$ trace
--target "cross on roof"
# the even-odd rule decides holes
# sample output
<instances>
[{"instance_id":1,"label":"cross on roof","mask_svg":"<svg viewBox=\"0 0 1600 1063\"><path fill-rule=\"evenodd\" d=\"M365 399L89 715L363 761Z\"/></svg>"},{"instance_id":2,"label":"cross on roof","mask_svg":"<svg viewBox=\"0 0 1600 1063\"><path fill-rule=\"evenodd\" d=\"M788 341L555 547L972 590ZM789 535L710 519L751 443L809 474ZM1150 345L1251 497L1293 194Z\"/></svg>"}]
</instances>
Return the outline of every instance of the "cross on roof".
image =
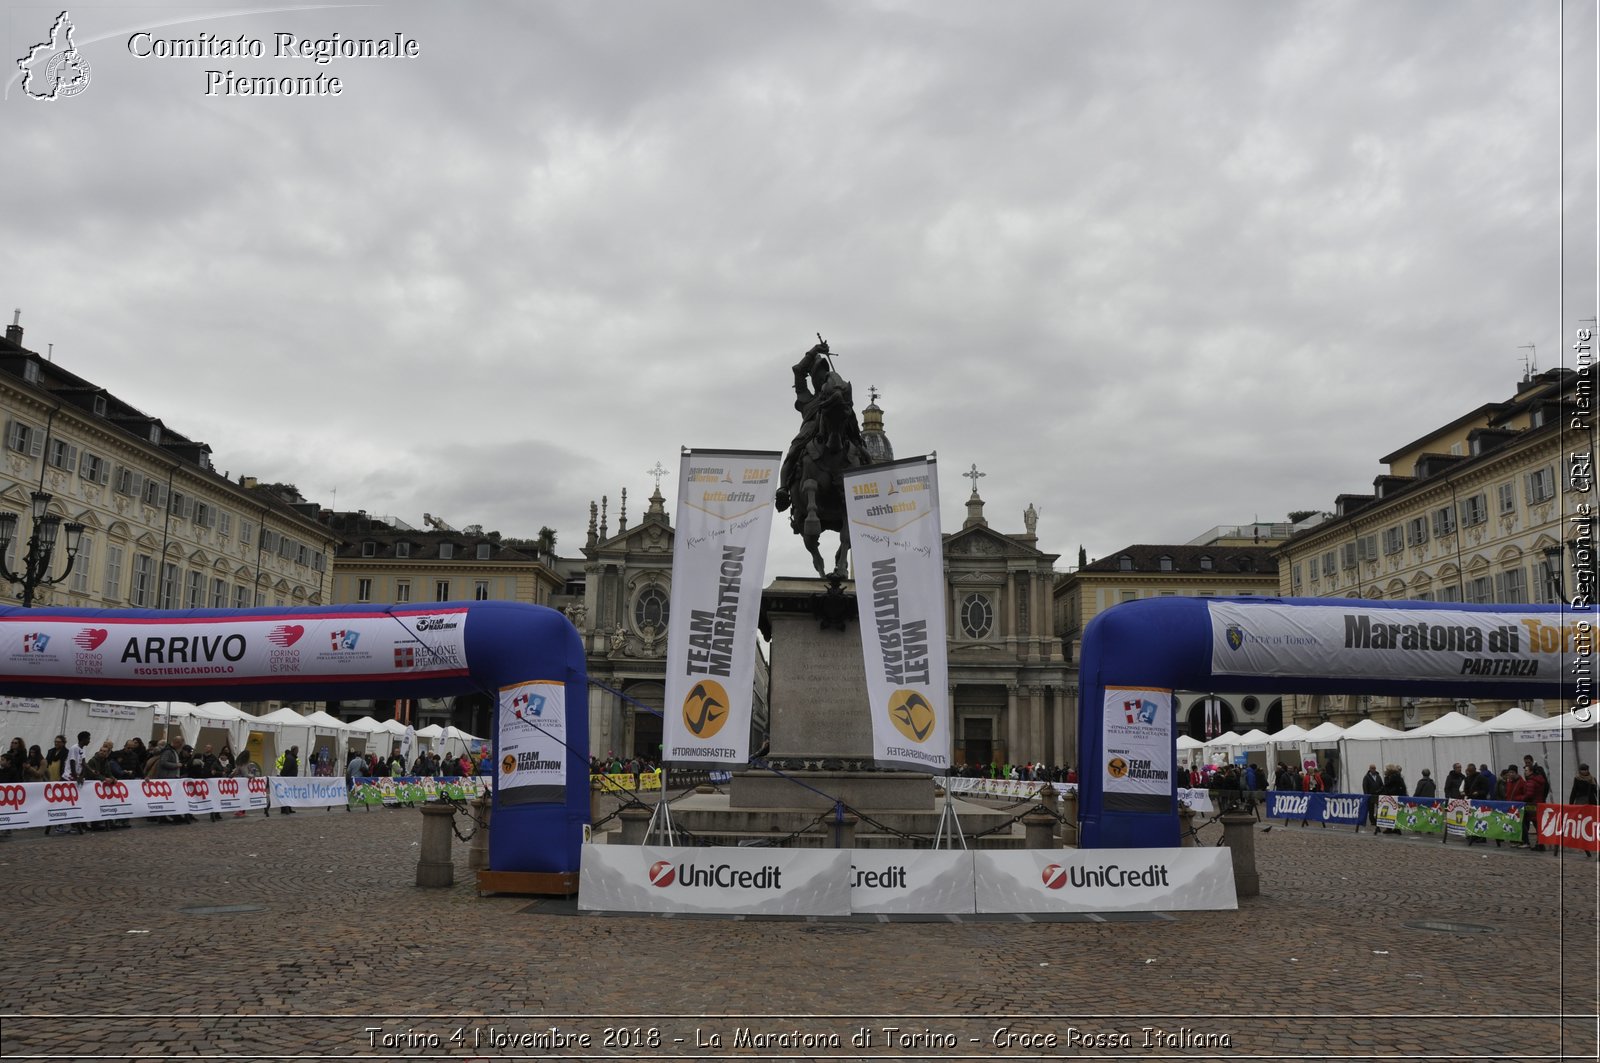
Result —
<instances>
[{"instance_id":1,"label":"cross on roof","mask_svg":"<svg viewBox=\"0 0 1600 1063\"><path fill-rule=\"evenodd\" d=\"M651 470L646 470L647 474L654 476L656 493L659 493L661 478L669 471L660 464L659 459Z\"/></svg>"},{"instance_id":2,"label":"cross on roof","mask_svg":"<svg viewBox=\"0 0 1600 1063\"><path fill-rule=\"evenodd\" d=\"M875 404L877 399L881 393L879 391L874 385L869 385L868 391L869 395L869 402Z\"/></svg>"},{"instance_id":3,"label":"cross on roof","mask_svg":"<svg viewBox=\"0 0 1600 1063\"><path fill-rule=\"evenodd\" d=\"M971 479L973 483L972 492L975 497L977 494L977 482L979 478L986 477L986 473L980 472L974 462L969 472L961 474L963 477Z\"/></svg>"}]
</instances>

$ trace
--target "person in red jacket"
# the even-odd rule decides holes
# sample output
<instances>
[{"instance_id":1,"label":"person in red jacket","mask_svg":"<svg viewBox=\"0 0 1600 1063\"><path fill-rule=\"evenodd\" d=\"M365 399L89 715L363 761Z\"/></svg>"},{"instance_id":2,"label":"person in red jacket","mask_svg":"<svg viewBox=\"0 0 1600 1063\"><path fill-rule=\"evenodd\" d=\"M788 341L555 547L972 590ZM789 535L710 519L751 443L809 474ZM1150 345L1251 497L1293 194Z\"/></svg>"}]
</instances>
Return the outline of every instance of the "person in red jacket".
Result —
<instances>
[{"instance_id":1,"label":"person in red jacket","mask_svg":"<svg viewBox=\"0 0 1600 1063\"><path fill-rule=\"evenodd\" d=\"M1302 776L1302 788L1305 793L1322 793L1326 791L1325 781L1321 771L1312 764L1306 768ZM1322 828L1326 829L1326 820L1321 823ZM1303 819L1302 826L1308 821Z\"/></svg>"},{"instance_id":2,"label":"person in red jacket","mask_svg":"<svg viewBox=\"0 0 1600 1063\"><path fill-rule=\"evenodd\" d=\"M1545 846L1537 842L1533 825L1538 803L1543 799L1545 791L1545 780L1543 776L1530 771L1524 775L1517 777L1508 785L1507 800L1523 802L1522 823L1522 838L1515 846L1524 848L1529 847L1531 837L1535 851L1545 851Z\"/></svg>"}]
</instances>

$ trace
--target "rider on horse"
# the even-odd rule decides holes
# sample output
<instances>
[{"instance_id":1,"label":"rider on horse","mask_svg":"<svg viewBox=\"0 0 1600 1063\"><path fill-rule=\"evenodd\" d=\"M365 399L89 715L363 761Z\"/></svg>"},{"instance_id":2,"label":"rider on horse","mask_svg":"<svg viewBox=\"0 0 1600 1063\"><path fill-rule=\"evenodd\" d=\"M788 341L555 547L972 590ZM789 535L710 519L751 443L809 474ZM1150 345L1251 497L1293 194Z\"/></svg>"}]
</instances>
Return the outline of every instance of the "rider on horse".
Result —
<instances>
[{"instance_id":1,"label":"rider on horse","mask_svg":"<svg viewBox=\"0 0 1600 1063\"><path fill-rule=\"evenodd\" d=\"M825 401L834 395L826 385L833 369L829 359L830 351L826 341L821 341L806 352L801 361L792 367L796 397L794 406L802 415L802 424L783 461L780 474L780 485L776 494L776 509L782 513L791 503L791 486L798 471L796 465L806 446L816 439L821 429ZM866 453L865 443L853 415L853 403L848 382L839 381L843 385L845 401L850 404L852 414L845 429L848 444L853 444L864 457Z\"/></svg>"}]
</instances>

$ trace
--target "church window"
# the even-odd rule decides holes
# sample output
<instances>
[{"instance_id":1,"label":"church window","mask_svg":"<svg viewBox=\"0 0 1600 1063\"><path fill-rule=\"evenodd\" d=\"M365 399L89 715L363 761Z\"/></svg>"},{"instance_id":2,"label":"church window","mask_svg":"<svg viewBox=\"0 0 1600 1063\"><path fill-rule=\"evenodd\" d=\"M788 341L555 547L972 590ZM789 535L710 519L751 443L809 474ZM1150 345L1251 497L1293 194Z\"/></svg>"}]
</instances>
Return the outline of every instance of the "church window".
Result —
<instances>
[{"instance_id":1,"label":"church window","mask_svg":"<svg viewBox=\"0 0 1600 1063\"><path fill-rule=\"evenodd\" d=\"M966 596L961 605L960 620L963 633L970 639L982 639L987 637L992 629L993 609L988 596L977 593L973 593Z\"/></svg>"},{"instance_id":2,"label":"church window","mask_svg":"<svg viewBox=\"0 0 1600 1063\"><path fill-rule=\"evenodd\" d=\"M648 626L658 632L665 630L669 615L669 600L667 594L658 584L650 583L642 588L635 599L633 615L636 629L643 632Z\"/></svg>"}]
</instances>

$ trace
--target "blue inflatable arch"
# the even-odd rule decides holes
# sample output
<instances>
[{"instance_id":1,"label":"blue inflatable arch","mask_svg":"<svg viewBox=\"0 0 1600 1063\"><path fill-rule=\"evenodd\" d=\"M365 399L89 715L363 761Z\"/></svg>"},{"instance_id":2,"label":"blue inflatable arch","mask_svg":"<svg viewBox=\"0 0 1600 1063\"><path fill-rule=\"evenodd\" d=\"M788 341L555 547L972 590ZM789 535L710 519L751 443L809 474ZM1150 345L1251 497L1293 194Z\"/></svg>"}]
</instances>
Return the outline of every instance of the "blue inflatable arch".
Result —
<instances>
[{"instance_id":1,"label":"blue inflatable arch","mask_svg":"<svg viewBox=\"0 0 1600 1063\"><path fill-rule=\"evenodd\" d=\"M1093 619L1084 632L1080 667L1079 736L1079 802L1082 845L1086 848L1171 847L1179 844L1172 691L1226 689L1249 693L1354 693L1379 695L1523 698L1576 696L1576 679L1569 667L1576 652L1592 653L1594 616L1555 606L1476 606L1457 603L1385 602L1359 599L1167 598L1123 602Z\"/></svg>"},{"instance_id":2,"label":"blue inflatable arch","mask_svg":"<svg viewBox=\"0 0 1600 1063\"><path fill-rule=\"evenodd\" d=\"M395 606L338 605L297 609L153 611L0 608L0 692L11 696L194 701L443 697L478 692L496 697L494 810L489 859L493 871L577 873L589 810L586 670L581 638L564 616L548 608L512 602L477 601Z\"/></svg>"}]
</instances>

